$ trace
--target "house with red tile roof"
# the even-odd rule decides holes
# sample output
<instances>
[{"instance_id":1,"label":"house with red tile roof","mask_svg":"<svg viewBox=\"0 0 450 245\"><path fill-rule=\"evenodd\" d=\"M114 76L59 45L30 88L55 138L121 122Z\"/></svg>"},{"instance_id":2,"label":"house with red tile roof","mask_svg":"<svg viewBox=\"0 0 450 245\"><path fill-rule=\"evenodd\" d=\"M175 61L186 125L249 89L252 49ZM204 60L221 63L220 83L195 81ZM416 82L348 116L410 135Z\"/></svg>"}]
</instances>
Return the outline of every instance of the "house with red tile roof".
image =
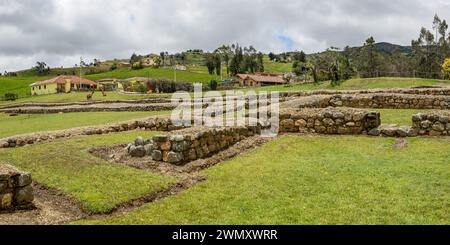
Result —
<instances>
[{"instance_id":1,"label":"house with red tile roof","mask_svg":"<svg viewBox=\"0 0 450 245\"><path fill-rule=\"evenodd\" d=\"M39 81L35 82L30 85L31 89L31 94L34 95L50 94L59 93L68 93L72 91L76 91L80 90L82 91L86 91L97 88L97 83L87 79L81 78L77 76L58 76L49 80Z\"/></svg>"},{"instance_id":2,"label":"house with red tile roof","mask_svg":"<svg viewBox=\"0 0 450 245\"><path fill-rule=\"evenodd\" d=\"M240 85L243 86L262 86L275 85L286 84L287 82L283 79L282 75L276 74L263 73L259 73L257 74L237 74L240 80Z\"/></svg>"}]
</instances>

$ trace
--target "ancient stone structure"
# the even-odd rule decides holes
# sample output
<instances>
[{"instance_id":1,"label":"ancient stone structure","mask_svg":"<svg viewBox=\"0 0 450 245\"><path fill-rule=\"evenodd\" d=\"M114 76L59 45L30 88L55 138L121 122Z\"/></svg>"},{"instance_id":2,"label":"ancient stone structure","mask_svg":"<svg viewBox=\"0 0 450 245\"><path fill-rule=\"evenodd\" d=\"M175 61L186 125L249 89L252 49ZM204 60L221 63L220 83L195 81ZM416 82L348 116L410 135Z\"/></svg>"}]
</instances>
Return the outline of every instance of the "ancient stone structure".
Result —
<instances>
[{"instance_id":1,"label":"ancient stone structure","mask_svg":"<svg viewBox=\"0 0 450 245\"><path fill-rule=\"evenodd\" d=\"M376 112L371 112L364 110L349 108L334 108L330 107L325 109L317 108L293 109L285 109L280 112L280 132L318 133L323 134L361 134L366 133L374 128L377 128L380 124L380 114Z\"/></svg>"},{"instance_id":2,"label":"ancient stone structure","mask_svg":"<svg viewBox=\"0 0 450 245\"><path fill-rule=\"evenodd\" d=\"M410 88L378 89L356 90L315 90L311 91L289 92L284 92L279 95L283 96L300 96L323 95L347 94L378 94L382 93L387 94L404 94L427 95L450 95L450 87L446 87L442 88Z\"/></svg>"},{"instance_id":3,"label":"ancient stone structure","mask_svg":"<svg viewBox=\"0 0 450 245\"><path fill-rule=\"evenodd\" d=\"M412 118L413 126L419 135L438 136L450 136L450 111L432 111L434 112L414 114Z\"/></svg>"},{"instance_id":4,"label":"ancient stone structure","mask_svg":"<svg viewBox=\"0 0 450 245\"><path fill-rule=\"evenodd\" d=\"M47 142L62 138L69 138L82 135L98 135L116 132L121 132L140 129L140 130L163 131L170 131L183 128L178 126L174 126L169 117L165 116L158 117L151 117L144 119L106 125L82 127L64 130L52 131L28 134L13 136L1 139L0 140L0 148L6 148L21 147L23 146L41 142Z\"/></svg>"},{"instance_id":5,"label":"ancient stone structure","mask_svg":"<svg viewBox=\"0 0 450 245\"><path fill-rule=\"evenodd\" d=\"M134 143L127 146L127 150L131 156L138 157L151 156L154 161L162 161L178 165L201 158L205 158L225 149L245 138L257 134L257 127L219 127L215 128L205 127L197 127L177 131L171 134L154 136L152 139L145 140L141 137L137 138Z\"/></svg>"},{"instance_id":6,"label":"ancient stone structure","mask_svg":"<svg viewBox=\"0 0 450 245\"><path fill-rule=\"evenodd\" d=\"M322 108L330 106L335 107L371 108L404 109L450 109L450 96L430 95L392 94L337 94L335 95L316 95L296 98L283 103L284 107L299 108Z\"/></svg>"},{"instance_id":7,"label":"ancient stone structure","mask_svg":"<svg viewBox=\"0 0 450 245\"><path fill-rule=\"evenodd\" d=\"M8 210L16 208L20 209L33 207L32 203L34 199L33 189L31 185L32 181L31 174L23 172L12 166L8 165L0 164L0 210Z\"/></svg>"}]
</instances>

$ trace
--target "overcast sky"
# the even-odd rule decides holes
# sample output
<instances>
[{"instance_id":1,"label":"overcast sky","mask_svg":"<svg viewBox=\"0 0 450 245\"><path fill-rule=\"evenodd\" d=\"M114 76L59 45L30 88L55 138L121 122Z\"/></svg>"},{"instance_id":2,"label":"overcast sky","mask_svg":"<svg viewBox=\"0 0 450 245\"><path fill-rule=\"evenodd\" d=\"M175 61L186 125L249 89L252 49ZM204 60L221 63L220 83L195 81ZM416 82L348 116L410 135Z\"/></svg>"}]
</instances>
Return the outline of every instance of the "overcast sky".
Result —
<instances>
[{"instance_id":1,"label":"overcast sky","mask_svg":"<svg viewBox=\"0 0 450 245\"><path fill-rule=\"evenodd\" d=\"M421 26L430 28L435 13L450 21L450 0L381 0L377 1L351 0L278 0L131 0L127 1L115 0L0 0L0 71L29 68L37 61L44 61L51 66L74 66L82 55L87 62L94 59L129 58L133 52L141 54L156 53L162 51L175 52L191 49L213 50L222 44L238 43L242 45L253 45L256 49L266 52L278 52L296 50L303 50L308 53L321 51L331 46L343 47L347 45L360 46L368 36L373 35L377 42L383 41L405 45L409 45L412 39L417 37Z\"/></svg>"}]
</instances>

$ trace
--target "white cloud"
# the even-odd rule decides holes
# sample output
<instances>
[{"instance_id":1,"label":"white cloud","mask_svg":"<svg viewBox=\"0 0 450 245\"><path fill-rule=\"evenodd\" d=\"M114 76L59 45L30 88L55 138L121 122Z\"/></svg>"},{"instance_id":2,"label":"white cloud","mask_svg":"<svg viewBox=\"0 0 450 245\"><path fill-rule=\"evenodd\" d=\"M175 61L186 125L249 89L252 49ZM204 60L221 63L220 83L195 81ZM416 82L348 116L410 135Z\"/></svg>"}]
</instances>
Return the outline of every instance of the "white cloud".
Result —
<instances>
[{"instance_id":1,"label":"white cloud","mask_svg":"<svg viewBox=\"0 0 450 245\"><path fill-rule=\"evenodd\" d=\"M445 0L424 1L418 0L392 0L370 1L342 0L338 1L302 0L249 0L245 1L233 0L170 0L160 1L152 0L116 1L104 0L53 0L44 1L22 0L0 0L0 70L13 70L31 67L37 60L42 60L53 66L72 66L82 55L87 60L95 58L103 59L128 57L134 52L144 54L165 51L174 52L196 48L211 50L220 45L235 42L245 45L254 45L258 50L279 52L287 49L286 40L280 40L280 35L289 39L291 49L309 52L318 52L330 46L344 47L361 45L368 36L373 35L377 41L385 41L407 45L417 36L421 26L430 27L434 14L438 13L442 18L450 20L450 3Z\"/></svg>"}]
</instances>

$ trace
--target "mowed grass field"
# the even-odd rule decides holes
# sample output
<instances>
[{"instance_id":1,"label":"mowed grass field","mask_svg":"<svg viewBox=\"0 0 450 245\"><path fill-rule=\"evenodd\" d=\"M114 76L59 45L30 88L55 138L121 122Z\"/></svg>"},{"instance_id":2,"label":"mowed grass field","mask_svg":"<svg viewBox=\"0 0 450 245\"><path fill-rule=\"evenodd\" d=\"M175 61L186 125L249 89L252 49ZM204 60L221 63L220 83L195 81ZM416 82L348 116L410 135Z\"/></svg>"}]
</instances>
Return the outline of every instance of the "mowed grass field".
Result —
<instances>
[{"instance_id":1,"label":"mowed grass field","mask_svg":"<svg viewBox=\"0 0 450 245\"><path fill-rule=\"evenodd\" d=\"M52 103L67 102L80 102L87 101L87 95L91 93L87 92L72 92L70 93L63 93L44 95L40 95L19 99L15 101L0 101L0 106L5 105L21 103L32 102L48 102ZM126 94L115 92L106 92L107 96L103 96L102 93L97 91L92 97L92 101L124 100L145 99L153 98L170 97L170 94Z\"/></svg>"},{"instance_id":2,"label":"mowed grass field","mask_svg":"<svg viewBox=\"0 0 450 245\"><path fill-rule=\"evenodd\" d=\"M11 164L25 171L32 172L34 180L49 187L60 190L79 201L86 211L96 213L110 211L119 204L165 189L177 179L152 173L117 164L110 163L94 156L87 151L92 147L118 144L132 141L139 135L150 137L158 132L127 132L98 136L89 136L37 145L12 149L0 149L0 164Z\"/></svg>"},{"instance_id":3,"label":"mowed grass field","mask_svg":"<svg viewBox=\"0 0 450 245\"><path fill-rule=\"evenodd\" d=\"M163 79L173 81L175 77L174 76L174 69L168 67L163 68L147 68L138 70L124 69L120 69L112 71L96 74L84 76L87 78L92 80L96 80L106 78L119 78L142 77L147 77L159 79ZM199 72L195 72L176 70L176 82L208 82L212 79L218 79L219 77L215 75L211 75L207 73Z\"/></svg>"},{"instance_id":4,"label":"mowed grass field","mask_svg":"<svg viewBox=\"0 0 450 245\"><path fill-rule=\"evenodd\" d=\"M127 213L117 214L103 219L78 221L77 224L270 224L450 224L448 217L450 210L450 164L450 138L407 138L407 147L403 149L393 150L394 138L338 136L281 136L280 138L250 152L210 168L201 173L207 176L207 180L179 194L145 205Z\"/></svg>"},{"instance_id":5,"label":"mowed grass field","mask_svg":"<svg viewBox=\"0 0 450 245\"><path fill-rule=\"evenodd\" d=\"M20 114L17 116L12 117L7 114L0 113L0 138L21 134L43 131L58 130L84 126L98 125L123 121L134 119L143 118L156 115L165 115L170 114L170 111L158 111L156 112L90 112L55 114Z\"/></svg>"}]
</instances>

